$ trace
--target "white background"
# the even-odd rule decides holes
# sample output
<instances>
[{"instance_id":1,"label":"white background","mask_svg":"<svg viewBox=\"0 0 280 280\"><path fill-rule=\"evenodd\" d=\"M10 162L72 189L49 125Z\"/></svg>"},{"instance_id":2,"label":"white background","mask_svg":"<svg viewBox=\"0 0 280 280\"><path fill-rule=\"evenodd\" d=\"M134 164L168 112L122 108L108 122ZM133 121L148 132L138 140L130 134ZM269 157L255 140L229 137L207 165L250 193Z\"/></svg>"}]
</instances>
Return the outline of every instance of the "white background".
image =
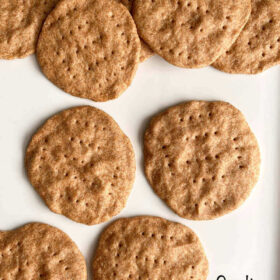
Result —
<instances>
[{"instance_id":1,"label":"white background","mask_svg":"<svg viewBox=\"0 0 280 280\"><path fill-rule=\"evenodd\" d=\"M105 103L97 103L73 97L63 92L50 83L41 72L34 56L22 60L0 61L0 198L0 230L9 230L29 222L37 221L47 223L62 229L76 242L86 259L90 272L92 258L98 237L102 230L108 223L94 226L88 226L76 223L64 217L53 213L48 209L28 182L24 168L24 153L31 136L44 121L55 113L72 106L88 104L104 110L114 118L131 140L135 149L137 164L136 180L126 208L116 217L121 217L146 214L159 216L182 223L192 228L199 236L205 248L210 264L209 280L216 280L219 275L224 274L227 280L245 280L247 275L256 280L280 280L280 254L279 229L280 189L279 178L280 166L279 162L280 118L280 68L276 67L256 76L229 75L210 68L191 70L176 68L156 56L141 64L131 87L119 99ZM221 100L230 102L244 113L260 144L262 155L262 172L260 180L249 198L242 207L230 214L213 221L195 222L182 219L174 213L155 195L145 179L143 171L142 137L149 118L169 106L192 99Z\"/></svg>"}]
</instances>

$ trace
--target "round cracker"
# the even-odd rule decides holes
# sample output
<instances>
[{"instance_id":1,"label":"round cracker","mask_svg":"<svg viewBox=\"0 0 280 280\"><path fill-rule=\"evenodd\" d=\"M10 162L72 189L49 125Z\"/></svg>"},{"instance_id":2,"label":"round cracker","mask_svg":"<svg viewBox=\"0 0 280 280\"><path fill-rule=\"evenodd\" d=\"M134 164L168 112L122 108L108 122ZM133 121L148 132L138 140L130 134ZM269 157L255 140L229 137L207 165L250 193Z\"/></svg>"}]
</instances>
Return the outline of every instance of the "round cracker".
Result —
<instances>
[{"instance_id":1,"label":"round cracker","mask_svg":"<svg viewBox=\"0 0 280 280\"><path fill-rule=\"evenodd\" d=\"M133 17L136 23L139 34L152 49L170 63L180 67L191 68L195 68L207 66L216 60L225 50L229 48L236 39L249 18L251 7L251 0L196 0L192 1L186 0L135 0L134 4Z\"/></svg>"},{"instance_id":2,"label":"round cracker","mask_svg":"<svg viewBox=\"0 0 280 280\"><path fill-rule=\"evenodd\" d=\"M125 206L134 181L135 171L135 161L133 148L128 138L113 119L104 112L89 106L83 106L66 110L50 118L34 135L26 151L26 167L29 179L31 183L51 210L56 213L64 215L74 221L90 225L103 222L118 214Z\"/></svg>"},{"instance_id":3,"label":"round cracker","mask_svg":"<svg viewBox=\"0 0 280 280\"><path fill-rule=\"evenodd\" d=\"M144 216L140 217L128 218L118 220L112 224L102 233L95 256L93 263L93 275L95 280L146 279L175 279L179 280L183 279L206 280L208 273L208 262L201 244L195 233L187 227L181 224L172 222L158 217Z\"/></svg>"},{"instance_id":4,"label":"round cracker","mask_svg":"<svg viewBox=\"0 0 280 280\"><path fill-rule=\"evenodd\" d=\"M218 69L225 72L238 74L256 74L280 63L280 2L275 0L252 0L252 12L248 22L238 38L231 48L216 61L213 66Z\"/></svg>"},{"instance_id":5,"label":"round cracker","mask_svg":"<svg viewBox=\"0 0 280 280\"><path fill-rule=\"evenodd\" d=\"M195 220L204 220L213 219L228 213L240 206L249 195L258 179L260 166L260 154L257 141L241 112L230 104L223 102L192 101L172 107L154 117L145 133L144 148L146 177L155 191L168 205L172 210L182 217Z\"/></svg>"},{"instance_id":6,"label":"round cracker","mask_svg":"<svg viewBox=\"0 0 280 280\"><path fill-rule=\"evenodd\" d=\"M140 40L141 44L140 61L141 62L143 62L154 54L154 53L148 45L141 39ZM133 2L133 0L117 0L121 3L126 6L129 11L132 12Z\"/></svg>"},{"instance_id":7,"label":"round cracker","mask_svg":"<svg viewBox=\"0 0 280 280\"><path fill-rule=\"evenodd\" d=\"M39 38L37 50L37 58L42 69L47 78L63 90L75 96L86 98L96 101L105 101L116 98L130 85L132 81L138 66L141 47L135 24L128 10L122 5L116 1L106 0L101 1L97 0L62 0L50 14L46 20Z\"/></svg>"},{"instance_id":8,"label":"round cracker","mask_svg":"<svg viewBox=\"0 0 280 280\"><path fill-rule=\"evenodd\" d=\"M41 27L47 15L54 7L59 0L31 0L27 1L9 0L1 0L0 19L0 59L12 59L25 57L35 52L36 45Z\"/></svg>"},{"instance_id":9,"label":"round cracker","mask_svg":"<svg viewBox=\"0 0 280 280\"><path fill-rule=\"evenodd\" d=\"M0 232L0 275L1 279L44 279L49 280L53 279L60 280L68 279L77 280L87 280L86 266L84 258L74 242L70 239L68 235L58 229L45 224L37 223L31 223L12 231Z\"/></svg>"}]
</instances>

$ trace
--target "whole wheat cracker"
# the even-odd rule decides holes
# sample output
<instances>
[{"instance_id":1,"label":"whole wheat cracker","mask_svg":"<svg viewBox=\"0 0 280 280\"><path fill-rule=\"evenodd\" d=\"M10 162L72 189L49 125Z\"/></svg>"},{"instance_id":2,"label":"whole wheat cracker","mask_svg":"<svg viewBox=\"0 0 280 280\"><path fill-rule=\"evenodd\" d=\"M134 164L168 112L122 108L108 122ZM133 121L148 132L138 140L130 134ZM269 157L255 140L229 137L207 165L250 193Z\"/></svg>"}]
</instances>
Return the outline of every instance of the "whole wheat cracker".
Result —
<instances>
[{"instance_id":1,"label":"whole wheat cracker","mask_svg":"<svg viewBox=\"0 0 280 280\"><path fill-rule=\"evenodd\" d=\"M141 44L140 61L141 62L143 62L154 54L154 53L146 43L141 39L140 40ZM132 12L133 2L135 0L117 0L121 3L126 6L129 11Z\"/></svg>"},{"instance_id":2,"label":"whole wheat cracker","mask_svg":"<svg viewBox=\"0 0 280 280\"><path fill-rule=\"evenodd\" d=\"M0 279L6 280L21 279L29 279L62 280L66 279L79 280L87 280L86 266L84 258L74 242L70 239L68 235L56 228L45 224L37 223L31 223L11 231L0 231Z\"/></svg>"},{"instance_id":3,"label":"whole wheat cracker","mask_svg":"<svg viewBox=\"0 0 280 280\"><path fill-rule=\"evenodd\" d=\"M260 154L257 141L242 113L237 109L228 103L222 102L192 101L171 107L154 117L151 121L145 133L144 145L145 169L146 176L153 189L167 204L171 209L183 218L195 220L207 220L216 218L228 213L239 207L247 198L258 180L260 168Z\"/></svg>"},{"instance_id":4,"label":"whole wheat cracker","mask_svg":"<svg viewBox=\"0 0 280 280\"><path fill-rule=\"evenodd\" d=\"M127 218L118 220L107 227L101 236L98 245L93 262L93 275L95 280L111 280L130 279L134 280L143 279L182 280L188 279L199 280L206 280L208 273L208 262L201 244L195 233L186 226L157 217L147 216Z\"/></svg>"},{"instance_id":5,"label":"whole wheat cracker","mask_svg":"<svg viewBox=\"0 0 280 280\"><path fill-rule=\"evenodd\" d=\"M132 81L138 66L141 46L138 34L133 20L129 12L122 4L109 0L61 0L47 18L42 29L39 39L37 49L37 58L44 73L48 79L63 90L75 96L86 98L96 101L107 101L118 97L125 91Z\"/></svg>"},{"instance_id":6,"label":"whole wheat cracker","mask_svg":"<svg viewBox=\"0 0 280 280\"><path fill-rule=\"evenodd\" d=\"M188 0L134 0L133 17L140 37L158 54L170 63L180 67L191 68L195 68L207 66L214 62L226 49L228 49L237 38L249 17L251 9L251 0L196 0L192 1Z\"/></svg>"},{"instance_id":7,"label":"whole wheat cracker","mask_svg":"<svg viewBox=\"0 0 280 280\"><path fill-rule=\"evenodd\" d=\"M221 56L218 60L214 62L213 66L218 69L229 73L250 74L256 74L280 63L280 1L274 0L252 0L252 12L248 22L238 38L228 51Z\"/></svg>"},{"instance_id":8,"label":"whole wheat cracker","mask_svg":"<svg viewBox=\"0 0 280 280\"><path fill-rule=\"evenodd\" d=\"M47 15L54 7L59 0L31 0L27 1L9 0L1 0L0 7L0 59L12 59L25 57L35 52L37 41L41 27Z\"/></svg>"},{"instance_id":9,"label":"whole wheat cracker","mask_svg":"<svg viewBox=\"0 0 280 280\"><path fill-rule=\"evenodd\" d=\"M31 183L50 209L56 213L64 215L74 221L90 225L104 222L116 215L124 208L134 182L135 170L135 161L133 148L128 138L121 130L117 123L105 112L89 106L71 108L61 112L52 117L34 134L27 148L25 161L28 176Z\"/></svg>"}]
</instances>

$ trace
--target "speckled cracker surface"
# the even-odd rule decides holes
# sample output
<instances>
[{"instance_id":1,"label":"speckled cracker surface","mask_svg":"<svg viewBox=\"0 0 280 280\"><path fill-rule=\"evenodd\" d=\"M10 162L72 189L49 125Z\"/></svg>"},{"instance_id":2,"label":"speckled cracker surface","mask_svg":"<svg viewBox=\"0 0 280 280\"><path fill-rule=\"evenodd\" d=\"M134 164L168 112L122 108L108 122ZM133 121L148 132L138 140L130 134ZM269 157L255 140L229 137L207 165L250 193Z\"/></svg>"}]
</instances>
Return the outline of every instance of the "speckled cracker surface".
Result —
<instances>
[{"instance_id":1,"label":"speckled cracker surface","mask_svg":"<svg viewBox=\"0 0 280 280\"><path fill-rule=\"evenodd\" d=\"M141 39L140 40L141 44L140 61L141 62L145 61L147 59L153 55L154 53L146 43ZM116 0L118 1L127 7L127 8L131 13L133 5L133 0Z\"/></svg>"},{"instance_id":2,"label":"speckled cracker surface","mask_svg":"<svg viewBox=\"0 0 280 280\"><path fill-rule=\"evenodd\" d=\"M47 15L54 7L59 0L31 0L27 1L9 0L1 0L0 5L0 59L7 59L22 58L35 52L37 41L41 27Z\"/></svg>"},{"instance_id":3,"label":"speckled cracker surface","mask_svg":"<svg viewBox=\"0 0 280 280\"><path fill-rule=\"evenodd\" d=\"M141 47L135 24L129 12L122 4L109 0L62 0L50 14L46 20L39 38L37 50L37 57L42 70L48 79L63 90L75 96L81 97L97 101L105 101L116 98L130 85L132 81L138 66Z\"/></svg>"},{"instance_id":4,"label":"speckled cracker surface","mask_svg":"<svg viewBox=\"0 0 280 280\"><path fill-rule=\"evenodd\" d=\"M181 0L134 0L133 15L140 37L157 53L169 62L179 67L194 68L208 66L229 48L236 39L249 18L251 7L251 0L197 0L193 1Z\"/></svg>"},{"instance_id":5,"label":"speckled cracker surface","mask_svg":"<svg viewBox=\"0 0 280 280\"><path fill-rule=\"evenodd\" d=\"M232 47L213 64L213 66L220 70L230 73L251 74L257 74L275 65L280 63L280 1L274 0L252 0L252 12L249 20L244 29Z\"/></svg>"},{"instance_id":6,"label":"speckled cracker surface","mask_svg":"<svg viewBox=\"0 0 280 280\"><path fill-rule=\"evenodd\" d=\"M84 258L75 244L65 233L58 229L45 224L37 223L31 223L12 231L0 231L0 278L4 280L27 279L66 280L64 279L81 280L87 280L86 266Z\"/></svg>"},{"instance_id":7,"label":"speckled cracker surface","mask_svg":"<svg viewBox=\"0 0 280 280\"><path fill-rule=\"evenodd\" d=\"M197 220L204 220L213 219L230 212L240 206L249 195L258 179L260 166L260 154L257 141L241 112L228 103L220 102L192 101L171 107L153 118L145 133L144 146L145 168L146 177L155 191L167 204L173 210L182 217Z\"/></svg>"},{"instance_id":8,"label":"speckled cracker surface","mask_svg":"<svg viewBox=\"0 0 280 280\"><path fill-rule=\"evenodd\" d=\"M135 168L134 152L130 141L117 124L111 117L102 111L89 106L68 109L50 118L34 135L26 151L26 167L29 179L32 184L50 209L55 213L62 214L75 221L89 225L101 223L118 214L124 207L134 182Z\"/></svg>"},{"instance_id":9,"label":"speckled cracker surface","mask_svg":"<svg viewBox=\"0 0 280 280\"><path fill-rule=\"evenodd\" d=\"M141 217L127 218L118 220L112 224L102 233L95 256L93 263L93 275L95 280L110 280L133 279L131 280L146 279L179 280L191 279L196 280L206 280L208 273L208 262L201 244L195 233L186 226L156 217L143 216Z\"/></svg>"}]
</instances>

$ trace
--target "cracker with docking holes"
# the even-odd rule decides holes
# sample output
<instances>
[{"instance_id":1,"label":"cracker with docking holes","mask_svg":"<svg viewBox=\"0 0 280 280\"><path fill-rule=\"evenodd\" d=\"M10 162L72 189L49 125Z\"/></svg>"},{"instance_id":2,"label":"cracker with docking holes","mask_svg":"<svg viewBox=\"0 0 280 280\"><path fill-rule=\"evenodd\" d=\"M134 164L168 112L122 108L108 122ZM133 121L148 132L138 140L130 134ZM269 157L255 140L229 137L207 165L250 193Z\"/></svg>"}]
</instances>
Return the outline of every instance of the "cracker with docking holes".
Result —
<instances>
[{"instance_id":1,"label":"cracker with docking holes","mask_svg":"<svg viewBox=\"0 0 280 280\"><path fill-rule=\"evenodd\" d=\"M0 231L0 279L31 279L62 280L66 279L79 280L87 280L86 264L84 258L74 242L70 239L68 235L56 228L45 224L37 223L31 223L11 231Z\"/></svg>"},{"instance_id":2,"label":"cracker with docking holes","mask_svg":"<svg viewBox=\"0 0 280 280\"><path fill-rule=\"evenodd\" d=\"M195 68L207 66L211 64L231 46L237 38L248 19L251 11L251 0L196 0L192 1L186 0L134 0L133 17L140 37L158 54L170 63L180 67L191 68Z\"/></svg>"},{"instance_id":3,"label":"cracker with docking holes","mask_svg":"<svg viewBox=\"0 0 280 280\"><path fill-rule=\"evenodd\" d=\"M199 239L194 232L184 225L166 220L158 217L146 216L141 217L127 218L118 220L107 227L101 236L95 255L93 263L93 275L95 280L147 279L178 280L188 279L199 280L206 280L208 273L208 262Z\"/></svg>"},{"instance_id":4,"label":"cracker with docking holes","mask_svg":"<svg viewBox=\"0 0 280 280\"><path fill-rule=\"evenodd\" d=\"M79 97L90 99L96 101L107 101L119 97L127 88L131 84L139 63L141 46L139 37L133 19L129 12L122 4L109 0L62 0L50 14L46 20L39 38L37 49L37 57L43 72L49 80L66 92Z\"/></svg>"},{"instance_id":5,"label":"cracker with docking holes","mask_svg":"<svg viewBox=\"0 0 280 280\"><path fill-rule=\"evenodd\" d=\"M26 167L28 176L31 183L50 209L56 213L64 215L74 221L90 225L104 222L116 215L124 208L134 182L135 170L135 161L133 148L128 138L113 119L103 111L89 106L73 107L52 117L38 130L32 138L26 152Z\"/></svg>"},{"instance_id":6,"label":"cracker with docking holes","mask_svg":"<svg viewBox=\"0 0 280 280\"><path fill-rule=\"evenodd\" d=\"M154 53L146 43L141 39L140 40L141 44L140 61L141 62L143 62L154 54ZM117 0L120 2L127 7L127 8L130 12L132 11L133 1L134 0Z\"/></svg>"},{"instance_id":7,"label":"cracker with docking holes","mask_svg":"<svg viewBox=\"0 0 280 280\"><path fill-rule=\"evenodd\" d=\"M159 196L172 210L182 217L195 220L206 220L213 219L228 213L237 208L247 199L258 179L260 167L260 154L257 141L242 113L237 109L228 103L220 102L193 101L171 107L153 118L145 133L144 145L145 169L146 176L153 189Z\"/></svg>"},{"instance_id":8,"label":"cracker with docking holes","mask_svg":"<svg viewBox=\"0 0 280 280\"><path fill-rule=\"evenodd\" d=\"M252 0L252 12L248 22L238 38L231 48L217 60L213 65L216 68L222 71L235 74L257 74L271 67L280 63L280 1L274 0Z\"/></svg>"},{"instance_id":9,"label":"cracker with docking holes","mask_svg":"<svg viewBox=\"0 0 280 280\"><path fill-rule=\"evenodd\" d=\"M0 59L12 59L25 57L35 52L37 41L43 22L49 13L55 6L58 0L31 0L27 1L9 0L1 0L0 17Z\"/></svg>"}]
</instances>

